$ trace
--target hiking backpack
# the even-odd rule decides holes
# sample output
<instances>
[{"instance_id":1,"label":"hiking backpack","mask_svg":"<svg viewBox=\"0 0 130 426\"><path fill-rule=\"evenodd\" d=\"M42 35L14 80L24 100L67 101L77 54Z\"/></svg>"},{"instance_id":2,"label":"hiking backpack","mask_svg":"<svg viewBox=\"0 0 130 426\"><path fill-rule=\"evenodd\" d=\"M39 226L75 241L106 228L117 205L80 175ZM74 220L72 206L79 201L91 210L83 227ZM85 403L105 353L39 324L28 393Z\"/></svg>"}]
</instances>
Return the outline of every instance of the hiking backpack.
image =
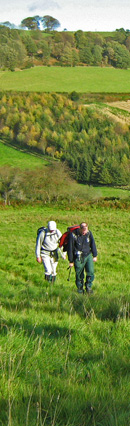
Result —
<instances>
[{"instance_id":1,"label":"hiking backpack","mask_svg":"<svg viewBox=\"0 0 130 426\"><path fill-rule=\"evenodd\" d=\"M68 227L66 232L62 235L60 239L59 246L60 248L63 247L63 252L67 252L68 248L68 244L69 236L70 233L75 231L75 230L80 228L80 225L76 225Z\"/></svg>"},{"instance_id":2,"label":"hiking backpack","mask_svg":"<svg viewBox=\"0 0 130 426\"><path fill-rule=\"evenodd\" d=\"M47 228L43 226L39 228L38 227L37 233L37 237L38 237L41 231L45 231L46 229Z\"/></svg>"},{"instance_id":3,"label":"hiking backpack","mask_svg":"<svg viewBox=\"0 0 130 426\"><path fill-rule=\"evenodd\" d=\"M46 233L48 229L48 228L43 226L37 229L37 240L38 238L38 237L41 231L44 231L45 233L44 239L46 235ZM57 235L57 230L55 232Z\"/></svg>"}]
</instances>

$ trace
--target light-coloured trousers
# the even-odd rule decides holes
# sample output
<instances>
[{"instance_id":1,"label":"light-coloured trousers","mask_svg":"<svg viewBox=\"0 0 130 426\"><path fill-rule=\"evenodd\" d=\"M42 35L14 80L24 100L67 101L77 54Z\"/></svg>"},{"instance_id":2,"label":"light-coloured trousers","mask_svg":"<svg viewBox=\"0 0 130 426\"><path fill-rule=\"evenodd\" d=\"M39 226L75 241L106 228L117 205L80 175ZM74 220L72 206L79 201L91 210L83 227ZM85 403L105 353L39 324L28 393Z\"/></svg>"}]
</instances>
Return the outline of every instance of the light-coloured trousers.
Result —
<instances>
[{"instance_id":1,"label":"light-coloured trousers","mask_svg":"<svg viewBox=\"0 0 130 426\"><path fill-rule=\"evenodd\" d=\"M56 276L56 270L58 263L58 261L55 261L55 258L51 256L49 255L51 254L42 254L42 260L45 271L45 275L49 275Z\"/></svg>"}]
</instances>

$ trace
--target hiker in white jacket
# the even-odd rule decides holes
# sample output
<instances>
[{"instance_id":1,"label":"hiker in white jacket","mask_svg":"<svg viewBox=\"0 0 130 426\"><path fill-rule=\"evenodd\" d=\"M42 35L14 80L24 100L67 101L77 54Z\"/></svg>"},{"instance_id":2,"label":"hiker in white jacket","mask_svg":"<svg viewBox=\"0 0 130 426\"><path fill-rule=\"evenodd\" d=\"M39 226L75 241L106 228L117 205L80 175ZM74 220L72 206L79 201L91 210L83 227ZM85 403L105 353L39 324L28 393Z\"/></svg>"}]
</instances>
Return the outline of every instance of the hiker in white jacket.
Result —
<instances>
[{"instance_id":1,"label":"hiker in white jacket","mask_svg":"<svg viewBox=\"0 0 130 426\"><path fill-rule=\"evenodd\" d=\"M47 228L43 228L39 233L37 237L36 244L36 258L38 263L44 262L43 263L43 264L45 272L45 279L48 281L54 282L56 278L56 270L58 262L58 246L59 240L62 234L61 233L57 228L56 226L56 222L54 221L49 221L48 224Z\"/></svg>"}]
</instances>

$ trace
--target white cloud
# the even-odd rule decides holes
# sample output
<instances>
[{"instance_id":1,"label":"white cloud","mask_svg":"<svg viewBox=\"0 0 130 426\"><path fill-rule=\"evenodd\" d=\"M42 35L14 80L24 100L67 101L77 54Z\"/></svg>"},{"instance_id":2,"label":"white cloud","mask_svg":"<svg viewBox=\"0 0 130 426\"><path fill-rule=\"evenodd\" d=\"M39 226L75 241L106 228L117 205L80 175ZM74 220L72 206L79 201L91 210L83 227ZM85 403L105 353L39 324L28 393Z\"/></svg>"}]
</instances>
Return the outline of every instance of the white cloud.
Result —
<instances>
[{"instance_id":1,"label":"white cloud","mask_svg":"<svg viewBox=\"0 0 130 426\"><path fill-rule=\"evenodd\" d=\"M59 4L57 4L59 3L53 0L48 0L48 3L46 0L40 1L40 0L37 2L35 2L29 5L28 10L32 11L37 10L53 10L51 9L55 10L56 8L56 10L60 8Z\"/></svg>"}]
</instances>

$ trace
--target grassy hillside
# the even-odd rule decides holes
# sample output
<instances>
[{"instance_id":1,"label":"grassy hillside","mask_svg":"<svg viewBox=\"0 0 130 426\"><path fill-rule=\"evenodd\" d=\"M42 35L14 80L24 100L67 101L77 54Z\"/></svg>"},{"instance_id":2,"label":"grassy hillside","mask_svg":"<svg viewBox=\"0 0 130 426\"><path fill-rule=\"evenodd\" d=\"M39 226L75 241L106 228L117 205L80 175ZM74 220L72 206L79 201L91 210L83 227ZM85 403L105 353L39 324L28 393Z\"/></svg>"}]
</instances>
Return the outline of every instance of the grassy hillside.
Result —
<instances>
[{"instance_id":1,"label":"grassy hillside","mask_svg":"<svg viewBox=\"0 0 130 426\"><path fill-rule=\"evenodd\" d=\"M55 208L26 207L16 208L0 208L1 231L0 252L0 269L1 289L0 293L1 307L0 329L1 337L0 373L1 385L0 416L0 424L6 426L82 426L124 426L129 425L130 411L129 406L130 376L129 337L130 332L129 311L130 298L129 283L130 270L129 247L129 235L127 231L129 220L129 211L124 211L109 209L88 209L87 215L79 211L61 211ZM56 220L59 228L63 232L69 224L88 219L90 227L95 237L98 250L98 261L95 268L94 294L89 297L76 294L74 271L72 272L68 283L68 262L59 259L57 280L54 286L44 282L43 267L35 262L35 240L37 228L52 218Z\"/></svg>"},{"instance_id":2,"label":"grassy hillside","mask_svg":"<svg viewBox=\"0 0 130 426\"><path fill-rule=\"evenodd\" d=\"M42 156L40 158L40 155L28 153L23 151L24 150L17 149L14 147L9 146L5 144L0 141L0 166L8 165L13 167L17 167L21 169L33 169L41 166L50 163L49 161Z\"/></svg>"},{"instance_id":3,"label":"grassy hillside","mask_svg":"<svg viewBox=\"0 0 130 426\"><path fill-rule=\"evenodd\" d=\"M43 66L37 67L21 71L12 72L10 71L0 71L0 91L6 91L10 90L17 91L57 92L70 92L75 91L83 93L92 92L123 93L129 93L130 89L129 80L130 82L130 69L126 70L110 68L92 67L51 67Z\"/></svg>"}]
</instances>

